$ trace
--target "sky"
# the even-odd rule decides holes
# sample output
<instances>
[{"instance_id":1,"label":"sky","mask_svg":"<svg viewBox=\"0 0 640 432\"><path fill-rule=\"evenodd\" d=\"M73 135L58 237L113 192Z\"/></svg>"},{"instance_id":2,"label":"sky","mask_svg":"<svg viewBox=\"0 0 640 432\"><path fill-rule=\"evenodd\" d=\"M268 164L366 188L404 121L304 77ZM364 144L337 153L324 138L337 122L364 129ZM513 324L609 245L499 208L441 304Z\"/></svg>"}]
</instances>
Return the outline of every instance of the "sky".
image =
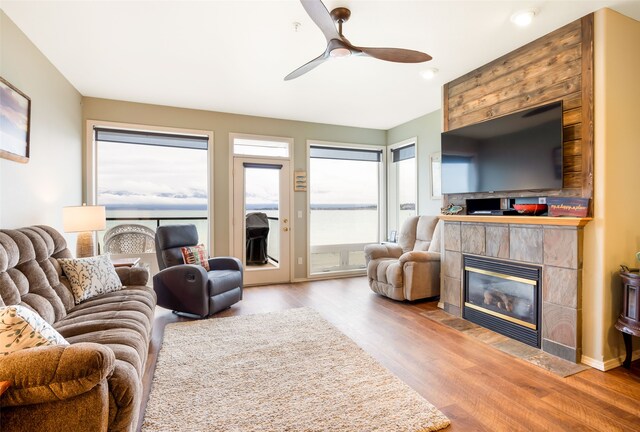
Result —
<instances>
[{"instance_id":1,"label":"sky","mask_svg":"<svg viewBox=\"0 0 640 432\"><path fill-rule=\"evenodd\" d=\"M98 203L104 205L130 205L135 204L164 206L169 205L207 205L207 150L188 149L142 145L98 142L98 175L97 179Z\"/></svg>"},{"instance_id":2,"label":"sky","mask_svg":"<svg viewBox=\"0 0 640 432\"><path fill-rule=\"evenodd\" d=\"M201 150L142 145L98 142L98 203L104 205L129 206L133 205L158 206L207 205L207 151ZM378 204L378 163L373 162L314 159L310 162L309 185L311 204ZM251 169L247 171L246 203L272 203L277 201L277 175L275 170L261 169Z\"/></svg>"}]
</instances>

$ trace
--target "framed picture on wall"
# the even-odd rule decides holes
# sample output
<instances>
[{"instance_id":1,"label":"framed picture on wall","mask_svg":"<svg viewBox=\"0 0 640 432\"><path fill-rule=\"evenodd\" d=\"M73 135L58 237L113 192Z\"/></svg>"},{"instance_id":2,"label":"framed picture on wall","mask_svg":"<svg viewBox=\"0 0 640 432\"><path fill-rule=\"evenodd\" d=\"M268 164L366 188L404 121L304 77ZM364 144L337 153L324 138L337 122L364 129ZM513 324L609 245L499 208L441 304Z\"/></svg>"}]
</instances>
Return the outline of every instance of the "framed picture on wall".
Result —
<instances>
[{"instance_id":1,"label":"framed picture on wall","mask_svg":"<svg viewBox=\"0 0 640 432\"><path fill-rule=\"evenodd\" d=\"M430 180L431 186L430 191L431 199L442 199L441 188L441 153L437 152L430 155Z\"/></svg>"},{"instance_id":2,"label":"framed picture on wall","mask_svg":"<svg viewBox=\"0 0 640 432\"><path fill-rule=\"evenodd\" d=\"M29 158L30 126L30 115L31 99L0 76L0 157L19 162L24 163L28 162Z\"/></svg>"}]
</instances>

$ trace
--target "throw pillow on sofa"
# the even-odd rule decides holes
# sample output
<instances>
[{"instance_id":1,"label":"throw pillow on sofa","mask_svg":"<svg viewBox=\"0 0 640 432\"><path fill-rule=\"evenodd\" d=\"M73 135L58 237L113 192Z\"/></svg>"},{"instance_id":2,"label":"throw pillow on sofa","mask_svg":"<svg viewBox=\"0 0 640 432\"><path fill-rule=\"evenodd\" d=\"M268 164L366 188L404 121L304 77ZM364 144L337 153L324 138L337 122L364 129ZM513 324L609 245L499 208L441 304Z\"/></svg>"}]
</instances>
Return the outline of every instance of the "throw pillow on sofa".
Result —
<instances>
[{"instance_id":1,"label":"throw pillow on sofa","mask_svg":"<svg viewBox=\"0 0 640 432\"><path fill-rule=\"evenodd\" d=\"M206 248L203 243L199 245L187 247L181 247L181 251L183 259L185 264L190 264L199 265L203 267L207 272L210 271L208 260L208 256Z\"/></svg>"},{"instance_id":2,"label":"throw pillow on sofa","mask_svg":"<svg viewBox=\"0 0 640 432\"><path fill-rule=\"evenodd\" d=\"M122 283L108 254L99 256L86 258L60 258L58 260L66 276L69 280L74 298L76 304L96 296L122 289Z\"/></svg>"},{"instance_id":3,"label":"throw pillow on sofa","mask_svg":"<svg viewBox=\"0 0 640 432\"><path fill-rule=\"evenodd\" d=\"M55 329L36 313L25 307L17 305L0 307L0 356L5 356L11 353L19 350L41 346L58 345L70 345Z\"/></svg>"}]
</instances>

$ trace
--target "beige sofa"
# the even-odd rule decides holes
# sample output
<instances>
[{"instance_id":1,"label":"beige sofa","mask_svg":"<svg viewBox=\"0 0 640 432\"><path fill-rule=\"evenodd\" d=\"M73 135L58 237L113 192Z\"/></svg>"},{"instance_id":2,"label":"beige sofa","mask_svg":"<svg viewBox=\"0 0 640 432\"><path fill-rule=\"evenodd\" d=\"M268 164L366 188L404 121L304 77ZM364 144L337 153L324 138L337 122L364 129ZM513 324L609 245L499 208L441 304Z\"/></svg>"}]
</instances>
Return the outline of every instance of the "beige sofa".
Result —
<instances>
[{"instance_id":1,"label":"beige sofa","mask_svg":"<svg viewBox=\"0 0 640 432\"><path fill-rule=\"evenodd\" d=\"M396 300L416 300L440 295L440 233L441 225L437 216L415 216L405 221L401 230L398 244L392 244L388 243L367 245L365 251L368 278L371 289L377 293Z\"/></svg>"},{"instance_id":2,"label":"beige sofa","mask_svg":"<svg viewBox=\"0 0 640 432\"><path fill-rule=\"evenodd\" d=\"M0 230L0 305L22 305L34 310L57 330L71 344L67 346L47 346L21 350L0 358L0 381L11 381L11 387L0 399L0 423L2 431L132 431L136 429L142 394L142 381L152 327L156 298L152 289L145 286L149 274L143 268L123 268L117 270L125 289L92 298L76 306L67 280L56 258L68 258L72 256L63 237L55 229L44 226L35 226L16 230Z\"/></svg>"}]
</instances>

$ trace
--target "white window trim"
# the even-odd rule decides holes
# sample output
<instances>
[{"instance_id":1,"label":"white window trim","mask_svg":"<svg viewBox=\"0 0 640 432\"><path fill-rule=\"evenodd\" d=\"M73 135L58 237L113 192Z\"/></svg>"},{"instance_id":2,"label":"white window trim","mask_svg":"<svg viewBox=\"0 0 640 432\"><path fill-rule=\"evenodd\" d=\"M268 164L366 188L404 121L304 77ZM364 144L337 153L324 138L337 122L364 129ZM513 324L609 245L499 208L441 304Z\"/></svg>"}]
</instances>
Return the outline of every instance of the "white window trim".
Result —
<instances>
[{"instance_id":1,"label":"white window trim","mask_svg":"<svg viewBox=\"0 0 640 432\"><path fill-rule=\"evenodd\" d=\"M392 151L396 149L408 146L413 144L415 147L415 155L414 160L416 171L416 194L414 198L416 205L416 215L419 214L419 184L418 177L419 173L417 164L418 158L418 137L413 137L408 139L395 143L387 147L387 165L388 171L387 194L388 199L387 204L388 211L387 222L388 220L387 229L384 238L388 238L390 231L394 230L398 232L402 229L398 225L399 208L398 197L398 177L396 167L392 160Z\"/></svg>"},{"instance_id":2,"label":"white window trim","mask_svg":"<svg viewBox=\"0 0 640 432\"><path fill-rule=\"evenodd\" d=\"M229 135L229 153L232 159L235 157L254 158L261 159L276 159L293 160L294 139L289 137L272 136L264 135L240 133L231 132ZM246 154L235 154L234 147L234 143L236 139L242 139L273 142L285 142L289 145L288 152L288 156L265 156Z\"/></svg>"},{"instance_id":3,"label":"white window trim","mask_svg":"<svg viewBox=\"0 0 640 432\"><path fill-rule=\"evenodd\" d=\"M381 151L381 160L379 170L379 194L378 198L379 218L379 242L387 238L384 232L386 228L386 217L387 213L386 208L386 165L387 155L385 151L385 147L376 145L315 140L306 140L306 149L307 155L306 160L307 184L310 184L310 147L314 146L318 146L340 148L349 148L373 150ZM343 276L351 276L355 275L366 274L366 269L346 270L311 274L311 243L310 239L311 235L310 218L310 191L308 187L306 197L307 253L306 261L307 265L306 271L308 280L333 278Z\"/></svg>"},{"instance_id":4,"label":"white window trim","mask_svg":"<svg viewBox=\"0 0 640 432\"><path fill-rule=\"evenodd\" d=\"M85 134L85 147L84 170L86 174L84 180L83 202L92 205L96 205L97 195L97 155L94 128L109 128L141 131L203 136L208 137L207 152L207 185L208 191L207 214L209 225L209 246L210 252L213 256L215 250L214 233L214 177L213 173L214 163L214 135L213 131L156 126L131 123L114 122L95 120L87 120Z\"/></svg>"}]
</instances>

